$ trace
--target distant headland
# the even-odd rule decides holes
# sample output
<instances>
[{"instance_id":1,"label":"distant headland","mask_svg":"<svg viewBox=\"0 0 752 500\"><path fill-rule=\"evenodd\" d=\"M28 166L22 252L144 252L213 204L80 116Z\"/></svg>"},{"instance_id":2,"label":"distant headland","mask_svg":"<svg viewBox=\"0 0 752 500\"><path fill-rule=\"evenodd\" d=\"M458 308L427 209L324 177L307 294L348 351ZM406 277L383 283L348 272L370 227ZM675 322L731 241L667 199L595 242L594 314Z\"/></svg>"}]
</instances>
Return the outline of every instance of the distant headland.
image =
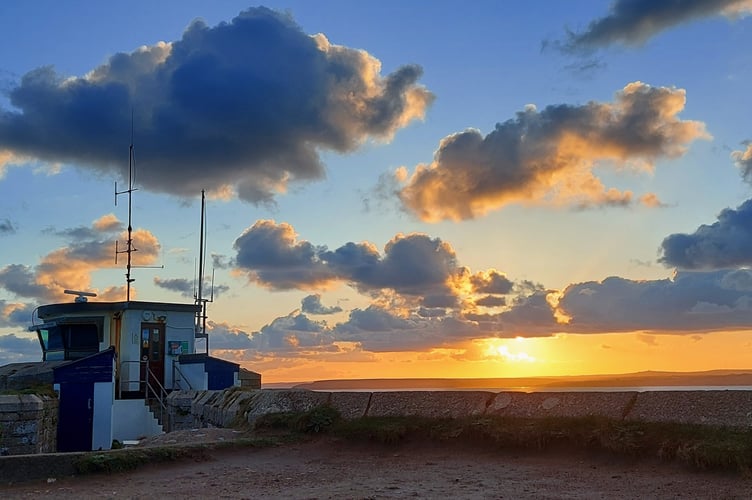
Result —
<instances>
[{"instance_id":1,"label":"distant headland","mask_svg":"<svg viewBox=\"0 0 752 500\"><path fill-rule=\"evenodd\" d=\"M397 390L414 389L421 390L434 389L438 390L447 389L462 390L479 389L538 390L568 388L672 387L721 387L752 386L752 369L726 369L694 372L649 371L623 374L544 377L466 378L398 378L321 380L298 383L264 384L268 388L280 387L315 390Z\"/></svg>"}]
</instances>

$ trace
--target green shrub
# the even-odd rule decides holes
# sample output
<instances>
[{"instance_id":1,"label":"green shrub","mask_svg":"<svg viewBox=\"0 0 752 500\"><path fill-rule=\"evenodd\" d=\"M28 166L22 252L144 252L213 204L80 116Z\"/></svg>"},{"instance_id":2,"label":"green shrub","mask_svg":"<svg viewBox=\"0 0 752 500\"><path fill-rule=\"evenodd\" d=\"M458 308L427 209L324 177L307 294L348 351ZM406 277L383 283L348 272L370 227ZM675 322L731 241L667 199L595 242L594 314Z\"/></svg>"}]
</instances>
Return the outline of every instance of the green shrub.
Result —
<instances>
[{"instance_id":1,"label":"green shrub","mask_svg":"<svg viewBox=\"0 0 752 500\"><path fill-rule=\"evenodd\" d=\"M306 412L295 412L273 413L263 415L256 419L254 423L254 429L258 431L267 430L283 430L295 432L310 433L317 433L327 431L341 419L339 412L331 406L323 405L314 408Z\"/></svg>"},{"instance_id":2,"label":"green shrub","mask_svg":"<svg viewBox=\"0 0 752 500\"><path fill-rule=\"evenodd\" d=\"M340 420L340 414L338 410L330 406L325 405L313 408L309 411L302 414L298 420L298 430L308 433L317 433L329 430L332 426Z\"/></svg>"}]
</instances>

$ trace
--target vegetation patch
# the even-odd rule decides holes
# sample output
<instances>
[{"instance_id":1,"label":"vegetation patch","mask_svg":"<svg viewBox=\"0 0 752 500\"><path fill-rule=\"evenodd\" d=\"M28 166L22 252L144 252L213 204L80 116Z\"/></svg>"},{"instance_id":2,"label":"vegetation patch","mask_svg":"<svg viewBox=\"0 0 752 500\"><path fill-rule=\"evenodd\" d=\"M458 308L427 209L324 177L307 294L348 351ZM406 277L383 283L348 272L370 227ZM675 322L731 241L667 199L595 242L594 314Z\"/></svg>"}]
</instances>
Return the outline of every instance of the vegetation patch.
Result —
<instances>
[{"instance_id":1,"label":"vegetation patch","mask_svg":"<svg viewBox=\"0 0 752 500\"><path fill-rule=\"evenodd\" d=\"M301 437L313 433L323 433L348 441L395 445L411 441L430 441L462 443L499 449L544 451L553 448L569 447L576 449L606 452L624 456L652 458L683 463L699 469L731 470L752 475L752 429L746 428L688 424L626 421L601 417L551 417L547 418L471 417L460 419L445 419L418 417L366 417L350 420L343 420L334 408L320 407L304 413L281 413L265 415L256 421L255 431L261 434L270 431L278 435L283 431Z\"/></svg>"},{"instance_id":2,"label":"vegetation patch","mask_svg":"<svg viewBox=\"0 0 752 500\"><path fill-rule=\"evenodd\" d=\"M188 458L196 460L208 458L207 450L201 447L153 447L155 448L132 449L93 453L84 455L73 463L76 474L107 473L114 473L134 470L146 464L168 462Z\"/></svg>"},{"instance_id":3,"label":"vegetation patch","mask_svg":"<svg viewBox=\"0 0 752 500\"><path fill-rule=\"evenodd\" d=\"M95 452L84 454L73 463L74 470L78 474L107 473L115 473L131 471L148 464L171 462L186 460L201 461L210 459L212 450L234 448L256 448L274 446L279 444L279 440L261 437L187 446L174 445L157 447L133 448L126 448L100 452Z\"/></svg>"},{"instance_id":4,"label":"vegetation patch","mask_svg":"<svg viewBox=\"0 0 752 500\"><path fill-rule=\"evenodd\" d=\"M57 397L57 394L54 390L52 384L38 384L32 386L21 389L8 389L0 390L0 395L32 395L53 397Z\"/></svg>"},{"instance_id":5,"label":"vegetation patch","mask_svg":"<svg viewBox=\"0 0 752 500\"><path fill-rule=\"evenodd\" d=\"M184 460L207 460L214 449L273 446L308 439L315 435L323 435L346 441L398 446L403 443L426 441L463 444L499 450L540 450L568 448L604 452L633 457L657 458L668 461L677 461L699 469L733 470L748 475L752 474L752 429L701 425L628 421L597 417L570 418L566 417L537 418L471 417L460 419L443 419L419 417L366 417L345 421L333 407L321 406L306 412L278 413L264 415L255 421L252 438L188 446L170 446L147 448L131 448L86 454L73 464L77 473L112 473L132 470L146 464Z\"/></svg>"},{"instance_id":6,"label":"vegetation patch","mask_svg":"<svg viewBox=\"0 0 752 500\"><path fill-rule=\"evenodd\" d=\"M307 434L328 432L342 420L339 412L335 409L326 405L322 405L314 408L306 412L294 412L272 413L263 415L254 421L254 430L259 432L272 431L280 431Z\"/></svg>"}]
</instances>

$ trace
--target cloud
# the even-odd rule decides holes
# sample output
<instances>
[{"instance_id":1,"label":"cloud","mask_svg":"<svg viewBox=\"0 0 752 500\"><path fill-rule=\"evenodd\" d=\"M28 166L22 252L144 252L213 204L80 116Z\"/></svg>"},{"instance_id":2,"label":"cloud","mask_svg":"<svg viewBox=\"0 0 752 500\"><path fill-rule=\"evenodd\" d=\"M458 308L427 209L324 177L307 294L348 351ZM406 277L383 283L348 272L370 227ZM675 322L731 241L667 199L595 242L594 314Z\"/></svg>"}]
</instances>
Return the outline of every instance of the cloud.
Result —
<instances>
[{"instance_id":1,"label":"cloud","mask_svg":"<svg viewBox=\"0 0 752 500\"><path fill-rule=\"evenodd\" d=\"M263 352L288 353L303 354L307 352L335 352L339 350L335 343L335 339L326 323L312 320L300 312L296 311L286 316L277 318L270 323L251 335L250 340L252 345L252 349Z\"/></svg>"},{"instance_id":2,"label":"cloud","mask_svg":"<svg viewBox=\"0 0 752 500\"><path fill-rule=\"evenodd\" d=\"M226 323L221 323L209 320L207 323L207 333L209 337L209 341L211 349L232 350L236 350L249 349L254 347L249 334L237 327L233 327Z\"/></svg>"},{"instance_id":3,"label":"cloud","mask_svg":"<svg viewBox=\"0 0 752 500\"><path fill-rule=\"evenodd\" d=\"M659 344L657 341L656 337L654 335L650 335L639 333L638 332L635 336L637 340L649 346L658 346Z\"/></svg>"},{"instance_id":4,"label":"cloud","mask_svg":"<svg viewBox=\"0 0 752 500\"><path fill-rule=\"evenodd\" d=\"M32 323L32 314L35 308L32 305L23 303L11 302L0 299L0 327L19 327L24 329Z\"/></svg>"},{"instance_id":5,"label":"cloud","mask_svg":"<svg viewBox=\"0 0 752 500\"><path fill-rule=\"evenodd\" d=\"M397 235L385 245L383 256L372 243L357 243L349 242L330 252L326 246L317 246L305 240L299 241L293 227L286 223L278 224L270 220L261 220L248 229L233 243L236 251L235 264L240 270L246 272L250 280L273 289L308 289L325 286L339 282L346 282L362 292L377 292L386 288L407 296L432 296L434 300L451 301L454 294L450 287L451 277L460 271L454 251L448 244L423 234Z\"/></svg>"},{"instance_id":6,"label":"cloud","mask_svg":"<svg viewBox=\"0 0 752 500\"><path fill-rule=\"evenodd\" d=\"M557 313L549 300L550 291L544 290L534 290L530 294L517 296L509 309L486 320L487 324L483 325L484 329L497 335L506 337L521 336L526 337L549 336L564 331L557 317Z\"/></svg>"},{"instance_id":7,"label":"cloud","mask_svg":"<svg viewBox=\"0 0 752 500\"><path fill-rule=\"evenodd\" d=\"M404 168L397 171L396 178L403 181L399 196L405 208L426 222L473 219L512 203L523 203L583 208L632 205L637 201L631 192L606 187L594 173L594 168L605 164L651 170L656 159L680 157L693 140L709 137L702 122L678 119L677 115L685 106L685 90L652 86L634 81L618 92L613 103L590 102L583 105L551 105L540 111L530 105L515 118L496 125L495 130L484 137L478 130L471 129L448 136L442 140L431 164L418 166L410 177ZM649 207L661 204L655 194L647 193L638 200Z\"/></svg>"},{"instance_id":8,"label":"cloud","mask_svg":"<svg viewBox=\"0 0 752 500\"><path fill-rule=\"evenodd\" d=\"M278 224L270 220L261 220L248 229L234 242L233 248L236 250L235 263L238 268L247 272L250 280L277 290L323 286L337 279L337 274L319 258L320 249L306 241L298 241L293 227L285 223Z\"/></svg>"},{"instance_id":9,"label":"cloud","mask_svg":"<svg viewBox=\"0 0 752 500\"><path fill-rule=\"evenodd\" d=\"M665 265L686 269L719 269L752 265L752 198L735 209L727 208L722 210L713 224L699 226L693 234L679 233L671 234L664 239L661 245L661 255L658 260Z\"/></svg>"},{"instance_id":10,"label":"cloud","mask_svg":"<svg viewBox=\"0 0 752 500\"><path fill-rule=\"evenodd\" d=\"M589 53L600 48L616 44L631 46L641 45L652 37L669 28L703 18L722 15L731 18L741 17L752 13L752 0L679 0L665 1L643 0L616 0L611 6L609 14L590 23L586 30L579 33L569 32L565 41L554 43L557 47L565 52L576 53Z\"/></svg>"},{"instance_id":11,"label":"cloud","mask_svg":"<svg viewBox=\"0 0 752 500\"><path fill-rule=\"evenodd\" d=\"M487 295L476 300L475 303L476 305L486 307L498 307L506 305L506 300L504 297L500 297L491 295Z\"/></svg>"},{"instance_id":12,"label":"cloud","mask_svg":"<svg viewBox=\"0 0 752 500\"><path fill-rule=\"evenodd\" d=\"M317 353L355 349L365 352L428 351L441 348L452 348L470 340L487 338L540 337L563 333L594 334L617 332L640 332L647 335L670 334L695 334L747 328L752 304L752 271L745 269L676 273L673 279L640 281L616 277L570 285L561 292L528 280L514 281L495 268L474 272L460 265L453 249L447 242L423 234L397 235L385 245L381 253L371 242L347 243L334 250L300 239L290 224L260 221L244 232L236 242L237 257L232 262L254 282L273 289L293 289L345 283L372 299L370 306L351 310L346 320L332 326L323 321L314 321L308 315L335 311L322 305L320 294L307 295L302 302L302 308L275 320L249 336L252 351L283 356L308 356Z\"/></svg>"},{"instance_id":13,"label":"cloud","mask_svg":"<svg viewBox=\"0 0 752 500\"><path fill-rule=\"evenodd\" d=\"M752 184L752 141L748 141L744 143L746 146L746 150L742 151L735 151L732 153L732 157L744 180L747 182Z\"/></svg>"},{"instance_id":14,"label":"cloud","mask_svg":"<svg viewBox=\"0 0 752 500\"><path fill-rule=\"evenodd\" d=\"M47 302L61 300L65 300L64 289L88 290L98 293L100 300L114 300L125 295L123 287L113 287L103 290L96 290L91 287L91 273L99 269L114 267L115 240L127 241L127 235L123 233L118 234L123 225L111 213L94 221L90 227L85 226L50 232L68 239L67 245L52 251L43 257L36 266L10 264L0 268L0 287L18 296ZM133 247L139 250L133 254L133 265L149 265L154 263L159 255L160 245L156 237L145 229L135 229L132 233Z\"/></svg>"},{"instance_id":15,"label":"cloud","mask_svg":"<svg viewBox=\"0 0 752 500\"><path fill-rule=\"evenodd\" d=\"M15 233L17 229L16 224L7 218L2 218L4 219L0 219L0 236L7 235Z\"/></svg>"},{"instance_id":16,"label":"cloud","mask_svg":"<svg viewBox=\"0 0 752 500\"><path fill-rule=\"evenodd\" d=\"M749 320L752 309L752 271L745 269L705 272L677 272L673 279L638 281L613 276L600 282L593 281L571 285L564 290L557 307L569 320L561 329L574 333L599 333L640 331L658 333L692 333L744 329L749 329Z\"/></svg>"},{"instance_id":17,"label":"cloud","mask_svg":"<svg viewBox=\"0 0 752 500\"><path fill-rule=\"evenodd\" d=\"M677 272L673 279L653 280L634 280L618 277L569 285L561 292L539 288L515 296L502 311L492 314L471 312L463 314L461 319L466 322L474 322L478 329L478 337L530 337L555 335L559 333L586 334L597 334L621 332L640 332L654 334L691 334L748 329L752 303L752 269L737 269L706 272Z\"/></svg>"},{"instance_id":18,"label":"cloud","mask_svg":"<svg viewBox=\"0 0 752 500\"><path fill-rule=\"evenodd\" d=\"M72 163L93 171L127 175L127 167L122 160L123 143L129 137L132 116L137 153L147 167L138 169L140 186L148 190L192 197L203 188L227 198L229 192L252 203L269 203L292 182L322 179L324 171L318 151L352 152L367 140L388 141L397 130L423 117L434 96L418 83L422 70L416 65L405 65L383 76L379 60L365 51L332 44L321 34L307 36L290 16L261 7L246 10L230 21L210 27L200 20L194 21L177 41L140 48L130 53L118 53L83 77L63 77L47 66L27 73L9 93L12 108L0 112L0 150L17 157L33 157L44 161Z\"/></svg>"},{"instance_id":19,"label":"cloud","mask_svg":"<svg viewBox=\"0 0 752 500\"><path fill-rule=\"evenodd\" d=\"M479 313L465 307L473 301L460 300L454 308L433 308L418 306L403 308L378 300L366 308L352 310L346 320L330 327L326 322L311 320L304 312L296 311L274 320L259 331L249 335L238 329L225 326L217 329L228 335L223 347L229 349L247 349L258 354L291 357L304 357L321 353L355 349L364 352L429 352L436 349L456 348L471 340L490 338L543 337L561 334L597 334L621 332L639 332L639 340L656 344L654 335L667 334L695 335L723 331L747 329L752 310L752 270L740 269L709 272L680 272L673 279L640 281L616 277L570 285L562 293L528 282L515 283L510 297L488 305L501 310L493 313Z\"/></svg>"},{"instance_id":20,"label":"cloud","mask_svg":"<svg viewBox=\"0 0 752 500\"><path fill-rule=\"evenodd\" d=\"M152 280L156 286L166 290L177 292L183 297L194 298L197 290L195 281L179 278L174 278L164 279L156 277ZM218 296L230 290L229 287L225 285L212 284L210 279L205 279L204 282L202 295L207 298L211 295Z\"/></svg>"},{"instance_id":21,"label":"cloud","mask_svg":"<svg viewBox=\"0 0 752 500\"><path fill-rule=\"evenodd\" d=\"M321 295L317 294L305 296L302 302L302 312L310 314L327 315L342 312L342 308L338 306L327 307L322 304L321 299Z\"/></svg>"},{"instance_id":22,"label":"cloud","mask_svg":"<svg viewBox=\"0 0 752 500\"><path fill-rule=\"evenodd\" d=\"M489 270L484 272L480 272L474 275L470 278L470 282L473 286L475 293L499 294L503 295L511 292L514 284L504 275L495 270Z\"/></svg>"},{"instance_id":23,"label":"cloud","mask_svg":"<svg viewBox=\"0 0 752 500\"><path fill-rule=\"evenodd\" d=\"M213 268L218 269L229 269L231 266L228 257L224 255L220 254L212 253L211 256L212 264Z\"/></svg>"},{"instance_id":24,"label":"cloud","mask_svg":"<svg viewBox=\"0 0 752 500\"><path fill-rule=\"evenodd\" d=\"M195 282L180 278L172 279L163 279L158 277L154 277L153 281L156 286L163 289L180 293L183 297L193 297L196 287Z\"/></svg>"},{"instance_id":25,"label":"cloud","mask_svg":"<svg viewBox=\"0 0 752 500\"><path fill-rule=\"evenodd\" d=\"M337 340L357 343L362 349L373 352L418 351L426 351L478 336L482 333L474 324L457 320L451 317L440 318L415 316L401 317L386 309L372 305L365 309L354 309L350 314L348 321L336 325L332 330Z\"/></svg>"},{"instance_id":26,"label":"cloud","mask_svg":"<svg viewBox=\"0 0 752 500\"><path fill-rule=\"evenodd\" d=\"M41 361L42 355L41 347L37 338L19 336L12 334L0 335L0 366L12 363L29 362Z\"/></svg>"}]
</instances>

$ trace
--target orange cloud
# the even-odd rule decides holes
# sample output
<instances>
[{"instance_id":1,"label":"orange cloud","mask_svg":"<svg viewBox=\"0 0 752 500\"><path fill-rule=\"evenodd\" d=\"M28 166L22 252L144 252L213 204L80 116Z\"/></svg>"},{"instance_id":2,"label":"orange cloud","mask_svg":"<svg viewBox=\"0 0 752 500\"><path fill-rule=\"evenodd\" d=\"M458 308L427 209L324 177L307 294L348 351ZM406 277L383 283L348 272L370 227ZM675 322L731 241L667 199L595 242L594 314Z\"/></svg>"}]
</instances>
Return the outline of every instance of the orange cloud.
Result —
<instances>
[{"instance_id":1,"label":"orange cloud","mask_svg":"<svg viewBox=\"0 0 752 500\"><path fill-rule=\"evenodd\" d=\"M120 250L124 249L124 243L127 239L127 233L122 232L118 235L113 232L122 228L122 223L111 213L94 221L89 228L78 228L70 230L72 241L69 245L54 250L42 257L39 263L33 268L22 266L7 266L0 271L4 276L3 287L19 295L45 300L66 300L64 289L88 290L97 293L100 300L119 300L125 295L123 286L114 286L101 291L93 288L91 284L93 272L100 269L126 265L122 254L115 265L115 239L119 240L122 246ZM132 232L133 249L132 265L151 265L157 261L161 247L157 238L146 229L137 229Z\"/></svg>"},{"instance_id":2,"label":"orange cloud","mask_svg":"<svg viewBox=\"0 0 752 500\"><path fill-rule=\"evenodd\" d=\"M651 172L657 159L682 156L692 141L709 137L702 122L678 119L677 115L684 107L687 98L683 89L650 86L640 81L625 86L611 103L593 102L578 106L549 106L540 112L533 106L528 106L513 119L497 125L494 131L483 137L479 131L471 129L445 137L440 143L432 163L418 166L409 178L404 168L398 169L394 177L402 186L399 196L404 206L426 222L472 219L512 203L524 203L581 208L596 206L629 206L637 199L647 206L658 206L659 202L655 193L637 197L632 192L604 186L593 170L602 165Z\"/></svg>"}]
</instances>

